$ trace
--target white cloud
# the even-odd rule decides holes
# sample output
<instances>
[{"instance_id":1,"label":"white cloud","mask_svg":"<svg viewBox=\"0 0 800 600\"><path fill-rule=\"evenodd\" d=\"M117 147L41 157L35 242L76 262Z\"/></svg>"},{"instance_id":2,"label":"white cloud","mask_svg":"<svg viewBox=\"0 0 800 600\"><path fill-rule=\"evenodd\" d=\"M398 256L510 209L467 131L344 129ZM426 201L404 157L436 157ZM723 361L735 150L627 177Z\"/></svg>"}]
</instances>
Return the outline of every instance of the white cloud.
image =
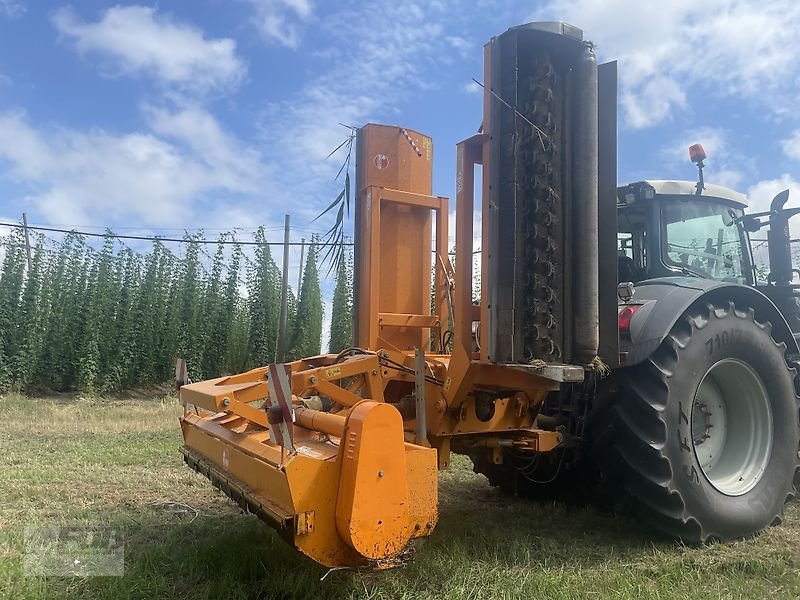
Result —
<instances>
[{"instance_id":1,"label":"white cloud","mask_svg":"<svg viewBox=\"0 0 800 600\"><path fill-rule=\"evenodd\" d=\"M85 22L69 7L60 8L52 16L53 23L61 35L72 42L82 54L94 53L104 60L103 67L112 75L124 74L152 76L163 83L185 91L204 92L216 89L224 89L238 85L246 74L246 67L236 52L236 42L228 38L207 39L201 30L187 24L181 23L151 7L133 5L112 7L104 11L98 22Z\"/></svg>"},{"instance_id":2,"label":"white cloud","mask_svg":"<svg viewBox=\"0 0 800 600\"><path fill-rule=\"evenodd\" d=\"M800 129L795 129L790 136L790 137L781 141L781 146L785 155L794 160L800 161Z\"/></svg>"},{"instance_id":3,"label":"white cloud","mask_svg":"<svg viewBox=\"0 0 800 600\"><path fill-rule=\"evenodd\" d=\"M800 205L800 183L788 174L784 174L774 179L759 181L748 189L747 194L749 201L749 205L748 212L761 212L769 210L772 199L780 192L790 188L790 198L787 206L796 206ZM795 236L800 229L800 222L795 223L798 219L794 219L789 223L794 225L792 229Z\"/></svg>"},{"instance_id":4,"label":"white cloud","mask_svg":"<svg viewBox=\"0 0 800 600\"><path fill-rule=\"evenodd\" d=\"M245 191L257 192L258 188L251 184L258 179L258 173L264 169L260 155L257 151L242 144L234 137L225 131L211 113L198 106L187 106L175 111L149 106L145 106L145 114L154 133L183 144L191 150L194 156L201 157L203 162L216 170L219 184L227 188Z\"/></svg>"},{"instance_id":5,"label":"white cloud","mask_svg":"<svg viewBox=\"0 0 800 600\"><path fill-rule=\"evenodd\" d=\"M627 125L634 129L654 125L668 120L676 109L685 106L687 91L702 85L706 96L709 92L749 98L766 105L777 114L785 112L785 106L793 106L799 69L794 50L795 33L800 26L800 4L792 0L763 0L759 2L740 0L673 0L669 2L644 2L640 0L552 0L534 15L536 19L555 18L571 22L583 28L587 37L597 43L602 59L619 59L623 104Z\"/></svg>"},{"instance_id":6,"label":"white cloud","mask_svg":"<svg viewBox=\"0 0 800 600\"><path fill-rule=\"evenodd\" d=\"M652 126L668 118L674 106L684 107L686 103L686 96L684 92L674 80L668 77L654 77L645 83L636 91L629 89L624 91L621 98L621 103L627 117L628 122L632 127L637 129Z\"/></svg>"},{"instance_id":7,"label":"white cloud","mask_svg":"<svg viewBox=\"0 0 800 600\"><path fill-rule=\"evenodd\" d=\"M18 0L0 0L0 16L4 16L10 19L13 19L19 17L26 12L27 8L23 3Z\"/></svg>"},{"instance_id":8,"label":"white cloud","mask_svg":"<svg viewBox=\"0 0 800 600\"><path fill-rule=\"evenodd\" d=\"M480 85L479 85L474 81L469 81L463 85L462 90L465 93L469 95L480 95L483 91Z\"/></svg>"},{"instance_id":9,"label":"white cloud","mask_svg":"<svg viewBox=\"0 0 800 600\"><path fill-rule=\"evenodd\" d=\"M115 134L100 130L84 132L55 128L34 128L22 113L0 113L0 139L11 139L15 143L0 145L0 167L6 164L7 170L1 175L31 188L29 199L47 221L58 223L118 223L127 219L149 226L186 225L203 218L203 201L213 194L220 196L211 204L216 207L240 194L253 194L263 188L263 170L256 152L239 144L219 127L210 115L195 107L170 114L154 108L150 112L155 131ZM197 139L188 145L186 135L191 123L196 123Z\"/></svg>"},{"instance_id":10,"label":"white cloud","mask_svg":"<svg viewBox=\"0 0 800 600\"><path fill-rule=\"evenodd\" d=\"M476 49L477 46L468 40L460 36L450 35L445 37L445 42L451 46L455 50L463 57L468 57L472 51Z\"/></svg>"},{"instance_id":11,"label":"white cloud","mask_svg":"<svg viewBox=\"0 0 800 600\"><path fill-rule=\"evenodd\" d=\"M248 0L254 9L253 23L267 42L273 43L291 48L295 48L299 45L301 36L301 24L310 18L313 10L312 0Z\"/></svg>"}]
</instances>

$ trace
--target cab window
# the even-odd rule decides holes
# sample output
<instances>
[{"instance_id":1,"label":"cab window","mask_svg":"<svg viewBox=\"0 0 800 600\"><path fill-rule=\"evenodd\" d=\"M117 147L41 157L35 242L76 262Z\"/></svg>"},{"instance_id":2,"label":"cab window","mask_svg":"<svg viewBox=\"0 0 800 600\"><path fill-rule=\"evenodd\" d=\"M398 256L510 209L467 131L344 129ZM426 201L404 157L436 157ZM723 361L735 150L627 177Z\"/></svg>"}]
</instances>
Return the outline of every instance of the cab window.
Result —
<instances>
[{"instance_id":1,"label":"cab window","mask_svg":"<svg viewBox=\"0 0 800 600\"><path fill-rule=\"evenodd\" d=\"M618 278L619 282L628 281L639 281L647 277L648 266L647 255L647 213L645 208L641 206L621 206L618 210Z\"/></svg>"},{"instance_id":2,"label":"cab window","mask_svg":"<svg viewBox=\"0 0 800 600\"><path fill-rule=\"evenodd\" d=\"M682 200L666 200L661 204L663 256L664 262L689 274L712 279L746 282L747 264L742 232L733 219L742 214L741 209L734 209L728 204L708 199L694 199L690 201Z\"/></svg>"}]
</instances>

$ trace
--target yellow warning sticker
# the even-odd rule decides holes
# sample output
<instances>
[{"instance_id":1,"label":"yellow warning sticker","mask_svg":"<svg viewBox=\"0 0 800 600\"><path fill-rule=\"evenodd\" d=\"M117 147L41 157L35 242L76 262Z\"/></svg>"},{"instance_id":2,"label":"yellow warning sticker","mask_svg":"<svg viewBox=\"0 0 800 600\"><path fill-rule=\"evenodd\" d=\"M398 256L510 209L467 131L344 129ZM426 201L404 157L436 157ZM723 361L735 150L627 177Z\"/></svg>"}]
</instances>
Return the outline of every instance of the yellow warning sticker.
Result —
<instances>
[{"instance_id":1,"label":"yellow warning sticker","mask_svg":"<svg viewBox=\"0 0 800 600\"><path fill-rule=\"evenodd\" d=\"M422 144L426 157L428 161L432 160L432 143L431 138L427 137L423 137Z\"/></svg>"},{"instance_id":2,"label":"yellow warning sticker","mask_svg":"<svg viewBox=\"0 0 800 600\"><path fill-rule=\"evenodd\" d=\"M334 378L340 376L341 376L341 368L338 366L334 366L336 367L331 367L325 370L325 377L328 379Z\"/></svg>"},{"instance_id":3,"label":"yellow warning sticker","mask_svg":"<svg viewBox=\"0 0 800 600\"><path fill-rule=\"evenodd\" d=\"M452 378L451 377L447 377L444 384L444 391L448 391L450 386L451 386L452 380Z\"/></svg>"}]
</instances>

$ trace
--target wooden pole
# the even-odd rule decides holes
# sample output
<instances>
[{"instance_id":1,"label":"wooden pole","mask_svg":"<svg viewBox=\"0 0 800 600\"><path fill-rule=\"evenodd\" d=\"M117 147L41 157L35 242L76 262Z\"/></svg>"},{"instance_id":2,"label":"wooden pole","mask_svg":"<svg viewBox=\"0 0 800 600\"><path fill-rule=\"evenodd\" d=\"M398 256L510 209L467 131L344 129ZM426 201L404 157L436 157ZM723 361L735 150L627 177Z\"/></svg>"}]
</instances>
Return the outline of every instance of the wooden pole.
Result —
<instances>
[{"instance_id":1,"label":"wooden pole","mask_svg":"<svg viewBox=\"0 0 800 600\"><path fill-rule=\"evenodd\" d=\"M31 249L27 219L27 215L23 211L22 216L24 233L26 250L27 254L27 260L28 272L30 273L32 269L32 264Z\"/></svg>"},{"instance_id":2,"label":"wooden pole","mask_svg":"<svg viewBox=\"0 0 800 600\"><path fill-rule=\"evenodd\" d=\"M297 293L299 298L300 289L302 282L303 266L304 256L305 242L305 238L301 238L301 250L300 263L298 275Z\"/></svg>"},{"instance_id":3,"label":"wooden pole","mask_svg":"<svg viewBox=\"0 0 800 600\"><path fill-rule=\"evenodd\" d=\"M285 228L283 250L283 265L281 295L281 301L279 323L279 332L277 350L277 358L276 362L281 363L285 360L286 346L286 331L288 307L288 277L289 263L290 229L290 215L285 214Z\"/></svg>"}]
</instances>

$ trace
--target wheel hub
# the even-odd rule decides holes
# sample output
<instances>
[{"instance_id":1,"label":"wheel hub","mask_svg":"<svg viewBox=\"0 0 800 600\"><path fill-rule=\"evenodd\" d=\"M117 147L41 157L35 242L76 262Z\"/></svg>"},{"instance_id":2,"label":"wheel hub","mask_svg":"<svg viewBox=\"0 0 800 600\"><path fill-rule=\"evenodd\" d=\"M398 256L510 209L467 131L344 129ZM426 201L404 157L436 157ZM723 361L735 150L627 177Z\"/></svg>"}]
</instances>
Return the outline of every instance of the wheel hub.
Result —
<instances>
[{"instance_id":1,"label":"wheel hub","mask_svg":"<svg viewBox=\"0 0 800 600\"><path fill-rule=\"evenodd\" d=\"M714 426L711 422L711 413L709 412L706 404L700 403L697 400L693 410L692 421L692 426L693 440L696 447L704 443L704 441L710 438L710 429Z\"/></svg>"},{"instance_id":2,"label":"wheel hub","mask_svg":"<svg viewBox=\"0 0 800 600\"><path fill-rule=\"evenodd\" d=\"M736 359L726 359L716 363L707 371L698 388L693 402L691 418L692 444L697 460L706 479L720 492L732 496L743 495L756 485L765 471L772 450L772 414L766 391L760 378L749 365Z\"/></svg>"}]
</instances>

